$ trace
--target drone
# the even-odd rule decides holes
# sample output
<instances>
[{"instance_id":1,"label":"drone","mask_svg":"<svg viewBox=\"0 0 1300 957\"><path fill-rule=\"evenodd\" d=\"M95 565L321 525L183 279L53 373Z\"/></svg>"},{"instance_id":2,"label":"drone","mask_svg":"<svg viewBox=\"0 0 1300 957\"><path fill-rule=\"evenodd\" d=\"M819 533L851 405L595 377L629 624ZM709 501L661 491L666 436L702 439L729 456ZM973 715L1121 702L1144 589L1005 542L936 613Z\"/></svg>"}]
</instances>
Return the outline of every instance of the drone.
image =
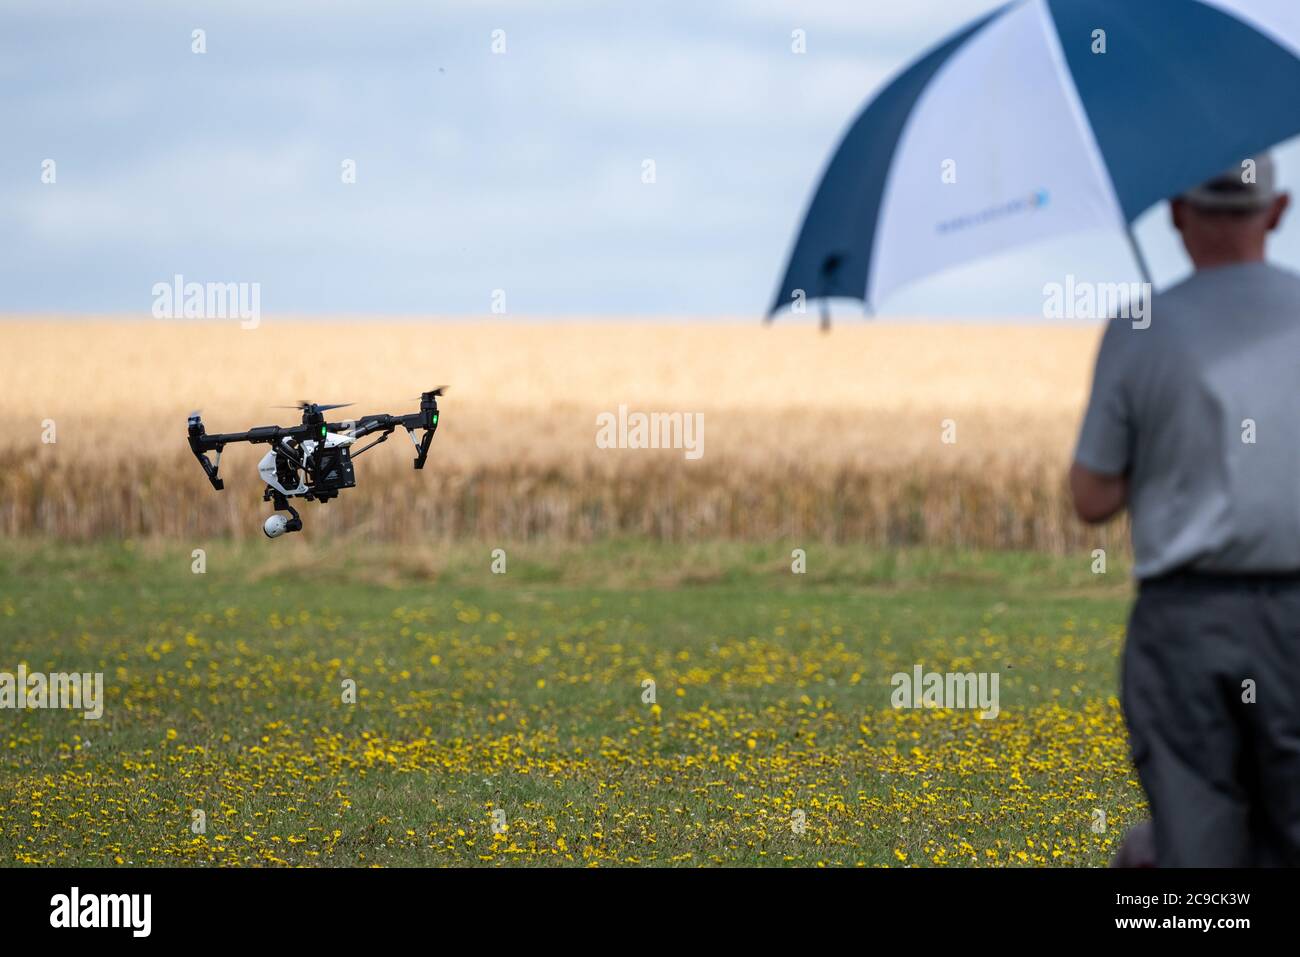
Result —
<instances>
[{"instance_id":1,"label":"drone","mask_svg":"<svg viewBox=\"0 0 1300 957\"><path fill-rule=\"evenodd\" d=\"M262 501L272 501L275 511L263 524L264 535L273 539L304 528L298 512L288 501L293 498L326 503L356 483L352 459L383 442L399 427L404 428L416 449L414 469L422 469L439 422L437 398L446 392L445 385L421 394L419 412L403 415L375 414L344 422L327 422L325 412L348 407L352 403L322 404L306 401L287 407L302 411L302 423L293 427L260 426L241 433L207 434L199 412L192 412L188 419L188 443L214 490L225 488L219 473L222 450L231 443L270 444L271 448L259 462L258 472L266 484ZM377 433L378 438L354 450L355 441Z\"/></svg>"}]
</instances>

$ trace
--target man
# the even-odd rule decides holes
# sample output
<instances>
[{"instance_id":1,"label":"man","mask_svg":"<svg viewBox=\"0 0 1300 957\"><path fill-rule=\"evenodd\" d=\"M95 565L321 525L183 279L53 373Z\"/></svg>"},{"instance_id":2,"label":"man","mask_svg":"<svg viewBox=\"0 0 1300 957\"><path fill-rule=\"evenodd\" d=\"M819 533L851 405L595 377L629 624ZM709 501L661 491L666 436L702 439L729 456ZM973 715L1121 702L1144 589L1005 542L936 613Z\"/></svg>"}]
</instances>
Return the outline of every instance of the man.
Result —
<instances>
[{"instance_id":1,"label":"man","mask_svg":"<svg viewBox=\"0 0 1300 957\"><path fill-rule=\"evenodd\" d=\"M1172 201L1172 218L1196 270L1189 279L1152 299L1149 328L1114 319L1104 334L1070 479L1075 508L1084 522L1102 522L1128 506L1140 594L1131 615L1123 663L1122 700L1136 767L1151 806L1159 866L1300 865L1300 276L1265 263L1265 239L1282 219L1290 198L1275 191L1272 158L1262 155Z\"/></svg>"}]
</instances>

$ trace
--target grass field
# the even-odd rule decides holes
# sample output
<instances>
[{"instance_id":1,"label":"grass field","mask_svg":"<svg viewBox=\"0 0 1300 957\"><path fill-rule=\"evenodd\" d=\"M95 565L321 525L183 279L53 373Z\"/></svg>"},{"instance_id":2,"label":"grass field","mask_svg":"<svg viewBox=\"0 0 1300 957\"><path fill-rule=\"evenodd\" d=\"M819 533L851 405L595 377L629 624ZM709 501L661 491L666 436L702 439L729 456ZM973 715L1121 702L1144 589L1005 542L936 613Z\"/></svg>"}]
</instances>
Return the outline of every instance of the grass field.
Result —
<instances>
[{"instance_id":1,"label":"grass field","mask_svg":"<svg viewBox=\"0 0 1300 957\"><path fill-rule=\"evenodd\" d=\"M101 721L52 710L0 713L0 862L26 864L584 865L588 864L1103 865L1142 806L1114 693L1128 583L1120 563L1095 576L1084 557L809 546L807 575L790 573L790 545L617 543L506 545L507 573L491 574L489 545L443 543L400 548L365 542L206 543L206 573L194 574L189 547L163 542L82 545L0 540L0 670L104 671L107 692ZM981 721L971 711L893 709L889 676L917 665L938 671L998 671L1001 715ZM1105 833L1089 828L1094 808L1106 813ZM356 703L343 703L343 680L356 681ZM204 834L193 833L194 811L205 812ZM646 679L655 681L655 703L644 701Z\"/></svg>"}]
</instances>

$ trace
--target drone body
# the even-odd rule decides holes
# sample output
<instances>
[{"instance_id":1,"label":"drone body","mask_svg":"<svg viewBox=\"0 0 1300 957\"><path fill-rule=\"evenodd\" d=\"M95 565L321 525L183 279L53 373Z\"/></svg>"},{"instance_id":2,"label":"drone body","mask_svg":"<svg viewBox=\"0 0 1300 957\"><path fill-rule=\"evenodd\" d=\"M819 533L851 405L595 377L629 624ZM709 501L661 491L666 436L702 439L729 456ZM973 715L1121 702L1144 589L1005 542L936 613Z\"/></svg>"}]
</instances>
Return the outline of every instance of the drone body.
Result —
<instances>
[{"instance_id":1,"label":"drone body","mask_svg":"<svg viewBox=\"0 0 1300 957\"><path fill-rule=\"evenodd\" d=\"M225 445L240 442L272 446L259 462L259 474L266 484L262 500L272 502L277 511L264 522L263 531L270 538L303 529L301 518L288 500L295 498L325 502L337 497L340 490L357 485L352 459L385 440L399 427L404 428L416 447L415 469L422 469L439 420L437 399L446 389L442 386L420 395L420 412L397 416L384 413L364 416L350 422L326 422L324 412L345 406L302 402L302 423L292 427L262 426L241 433L207 434L198 412L191 414L188 421L188 443L214 489L221 490L225 484L219 476L220 458ZM377 433L377 439L354 450L356 440ZM280 511L291 513L287 519Z\"/></svg>"}]
</instances>

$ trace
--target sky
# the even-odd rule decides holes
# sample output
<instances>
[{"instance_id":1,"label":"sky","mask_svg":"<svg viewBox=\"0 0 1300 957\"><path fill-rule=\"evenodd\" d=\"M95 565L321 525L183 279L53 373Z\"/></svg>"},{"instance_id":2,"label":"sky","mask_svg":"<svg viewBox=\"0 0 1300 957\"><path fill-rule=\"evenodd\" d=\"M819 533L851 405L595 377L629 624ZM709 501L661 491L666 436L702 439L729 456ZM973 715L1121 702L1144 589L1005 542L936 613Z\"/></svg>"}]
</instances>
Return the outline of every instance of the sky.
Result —
<instances>
[{"instance_id":1,"label":"sky","mask_svg":"<svg viewBox=\"0 0 1300 957\"><path fill-rule=\"evenodd\" d=\"M5 1L0 8L0 219L6 228L0 267L0 312L150 313L154 284L181 273L187 280L260 283L264 314L489 315L498 289L510 315L759 317L767 310L819 174L848 124L879 85L932 45L996 4L984 0L621 2L490 0L456 3L229 0L210 3ZM1020 316L1042 311L1041 285L1025 276L1137 277L1122 234L1078 235L976 263L917 283L879 304L878 315ZM1189 267L1159 207L1138 224L1158 287L1181 276ZM1275 257L1300 268L1300 228L1293 225L1276 242ZM1277 153L1284 186L1300 168L1300 148L1292 143ZM807 53L791 53L791 32L805 30ZM204 30L206 53L191 52L195 29ZM42 163L55 161L55 183L42 183ZM341 182L344 161L355 162L355 183ZM647 159L654 163L654 183L642 182Z\"/></svg>"}]
</instances>

